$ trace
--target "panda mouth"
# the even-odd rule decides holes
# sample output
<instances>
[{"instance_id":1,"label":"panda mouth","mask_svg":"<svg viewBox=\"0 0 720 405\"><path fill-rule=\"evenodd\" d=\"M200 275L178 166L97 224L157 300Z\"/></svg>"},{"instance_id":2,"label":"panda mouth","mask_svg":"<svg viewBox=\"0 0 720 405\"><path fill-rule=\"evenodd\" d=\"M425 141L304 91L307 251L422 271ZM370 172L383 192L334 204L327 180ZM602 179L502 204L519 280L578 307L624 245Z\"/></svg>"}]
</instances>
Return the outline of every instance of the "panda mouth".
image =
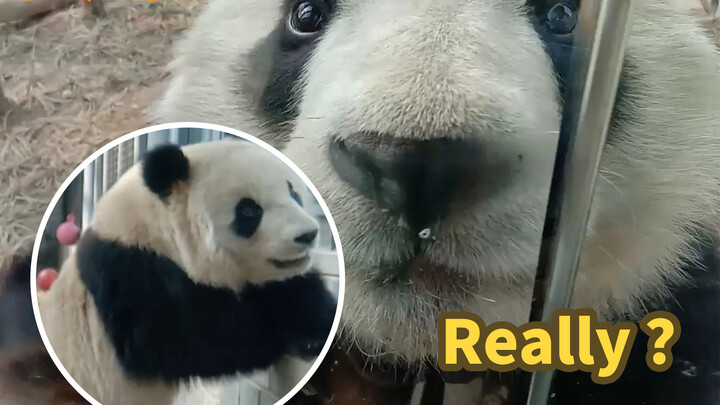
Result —
<instances>
[{"instance_id":1,"label":"panda mouth","mask_svg":"<svg viewBox=\"0 0 720 405\"><path fill-rule=\"evenodd\" d=\"M271 259L270 262L275 266L280 269L286 269L298 267L302 266L306 266L310 261L310 257L307 253L295 259L285 260Z\"/></svg>"},{"instance_id":2,"label":"panda mouth","mask_svg":"<svg viewBox=\"0 0 720 405\"><path fill-rule=\"evenodd\" d=\"M439 295L454 294L472 289L475 282L468 274L461 272L444 265L431 260L423 255L420 255L401 265L384 268L377 280L384 285L406 285Z\"/></svg>"}]
</instances>

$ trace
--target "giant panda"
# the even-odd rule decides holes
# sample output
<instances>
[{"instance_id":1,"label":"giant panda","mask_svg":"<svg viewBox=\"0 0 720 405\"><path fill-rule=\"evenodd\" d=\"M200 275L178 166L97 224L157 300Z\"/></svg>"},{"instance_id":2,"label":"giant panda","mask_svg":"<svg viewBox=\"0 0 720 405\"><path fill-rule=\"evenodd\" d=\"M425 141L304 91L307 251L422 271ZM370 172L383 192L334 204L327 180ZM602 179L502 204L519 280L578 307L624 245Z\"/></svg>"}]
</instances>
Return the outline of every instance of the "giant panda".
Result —
<instances>
[{"instance_id":1,"label":"giant panda","mask_svg":"<svg viewBox=\"0 0 720 405\"><path fill-rule=\"evenodd\" d=\"M50 291L38 295L39 313L48 343L67 372L90 395L104 405L170 404L178 394L181 383L194 379L218 379L262 370L287 359L309 360L319 355L330 335L337 308L336 301L317 272L311 269L311 254L319 226L303 205L303 183L284 162L251 142L226 140L185 146L163 145L147 153L141 163L128 170L97 202L91 222L64 263Z\"/></svg>"},{"instance_id":2,"label":"giant panda","mask_svg":"<svg viewBox=\"0 0 720 405\"><path fill-rule=\"evenodd\" d=\"M445 311L470 311L489 323L499 320L527 323L540 244L580 0L212 0L178 44L170 66L171 82L152 113L156 123L184 120L218 123L247 131L275 145L300 166L322 193L338 226L346 264L346 289L338 343L339 351L359 352L343 381L334 378L347 354L328 355L314 388L323 403L415 404L430 380L419 372L436 361L438 316ZM717 236L720 199L720 55L681 0L633 1L631 28L571 306L595 308L603 320L638 319L653 308L664 308L685 296L673 311L681 320L684 335L674 349L677 362L667 373L645 372L642 333L637 339L628 369L618 382L603 387L590 384L583 373L559 373L551 404L638 404L715 403L720 383L718 347L708 343L719 338ZM476 403L475 393L485 390L476 378L443 377L440 397L448 404Z\"/></svg>"}]
</instances>

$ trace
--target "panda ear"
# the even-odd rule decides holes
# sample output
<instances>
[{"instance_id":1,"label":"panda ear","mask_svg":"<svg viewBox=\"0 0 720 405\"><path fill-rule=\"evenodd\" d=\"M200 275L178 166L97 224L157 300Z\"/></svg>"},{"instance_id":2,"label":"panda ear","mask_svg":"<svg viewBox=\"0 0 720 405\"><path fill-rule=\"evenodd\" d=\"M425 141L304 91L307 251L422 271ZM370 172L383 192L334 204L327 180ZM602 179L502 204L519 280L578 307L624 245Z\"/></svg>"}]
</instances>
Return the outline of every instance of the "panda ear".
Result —
<instances>
[{"instance_id":1,"label":"panda ear","mask_svg":"<svg viewBox=\"0 0 720 405\"><path fill-rule=\"evenodd\" d=\"M171 194L172 188L175 184L188 180L189 176L189 161L179 146L172 144L167 144L158 147L148 152L143 159L142 168L143 180L148 188L162 199L166 198Z\"/></svg>"}]
</instances>

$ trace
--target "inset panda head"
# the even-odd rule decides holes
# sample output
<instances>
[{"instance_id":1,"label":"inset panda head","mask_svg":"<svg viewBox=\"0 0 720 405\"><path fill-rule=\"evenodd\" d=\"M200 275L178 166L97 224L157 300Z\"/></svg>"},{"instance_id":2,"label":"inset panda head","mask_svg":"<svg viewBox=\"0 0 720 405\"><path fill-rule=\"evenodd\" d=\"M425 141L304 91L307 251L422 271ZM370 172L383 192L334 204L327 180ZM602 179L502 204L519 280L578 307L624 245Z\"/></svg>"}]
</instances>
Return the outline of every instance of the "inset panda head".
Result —
<instances>
[{"instance_id":1,"label":"inset panda head","mask_svg":"<svg viewBox=\"0 0 720 405\"><path fill-rule=\"evenodd\" d=\"M310 252L314 247L319 225L305 209L301 192L306 189L299 177L283 162L260 147L249 142L221 141L191 145L182 148L175 145L163 145L147 153L140 165L123 176L101 200L96 210L93 227L101 237L115 239L157 252L170 258L183 268L194 281L218 287L240 289L247 283L260 283L288 278L304 273L311 265Z\"/></svg>"}]
</instances>

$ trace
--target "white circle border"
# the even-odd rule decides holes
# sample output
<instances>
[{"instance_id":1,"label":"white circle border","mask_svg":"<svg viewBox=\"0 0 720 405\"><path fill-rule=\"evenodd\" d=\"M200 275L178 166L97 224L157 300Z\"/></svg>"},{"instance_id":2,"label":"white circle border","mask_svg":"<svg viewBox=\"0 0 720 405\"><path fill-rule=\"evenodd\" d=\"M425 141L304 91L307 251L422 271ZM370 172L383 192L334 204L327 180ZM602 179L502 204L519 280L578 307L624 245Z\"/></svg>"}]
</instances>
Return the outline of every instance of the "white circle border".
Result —
<instances>
[{"instance_id":1,"label":"white circle border","mask_svg":"<svg viewBox=\"0 0 720 405\"><path fill-rule=\"evenodd\" d=\"M102 147L87 158L74 170L62 184L53 197L40 223L33 248L31 262L31 295L34 317L41 336L42 341L54 363L62 374L74 389L93 405L103 405L84 390L63 366L53 349L42 324L37 297L37 265L39 250L44 232L51 214L58 202L72 182L92 163L111 149L125 142L149 133L162 130L191 128L217 131L232 135L253 143L271 153L291 168L308 187L318 202L329 224L336 246L339 269L339 286L335 318L329 335L321 352L309 370L295 387L277 401L274 405L283 405L298 393L312 377L326 356L332 344L338 328L341 317L345 293L345 263L339 234L333 218L324 200L318 190L301 169L284 154L267 143L253 136L242 131L220 125L197 122L176 122L150 126L119 137Z\"/></svg>"}]
</instances>

